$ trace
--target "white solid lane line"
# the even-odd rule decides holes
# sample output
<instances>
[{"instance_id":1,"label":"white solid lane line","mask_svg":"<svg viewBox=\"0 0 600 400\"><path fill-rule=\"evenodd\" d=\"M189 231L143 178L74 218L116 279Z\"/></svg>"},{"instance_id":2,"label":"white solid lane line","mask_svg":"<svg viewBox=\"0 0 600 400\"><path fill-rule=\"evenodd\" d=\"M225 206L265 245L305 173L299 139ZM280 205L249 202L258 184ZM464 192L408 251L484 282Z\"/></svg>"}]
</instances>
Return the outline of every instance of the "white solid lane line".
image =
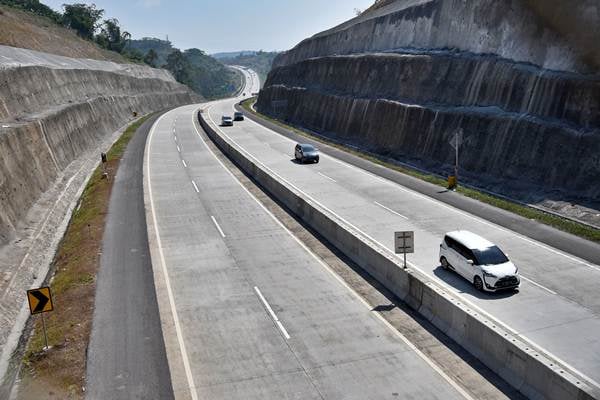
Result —
<instances>
[{"instance_id":1,"label":"white solid lane line","mask_svg":"<svg viewBox=\"0 0 600 400\"><path fill-rule=\"evenodd\" d=\"M152 128L149 137L149 142L146 155L147 164L146 168L147 174L148 193L149 197L153 224L156 237L158 250L160 258L162 272L164 277L172 316L176 332L177 339L179 344L191 398L193 400L198 400L198 398L188 356L185 345L173 294L162 245L154 204L151 180L151 155L152 139L156 128L164 116L170 113L165 113L155 123Z\"/></svg>"},{"instance_id":2,"label":"white solid lane line","mask_svg":"<svg viewBox=\"0 0 600 400\"><path fill-rule=\"evenodd\" d=\"M191 180L193 181L191 181L197 193L198 193L200 192L198 187L195 182L196 181Z\"/></svg>"},{"instance_id":3,"label":"white solid lane line","mask_svg":"<svg viewBox=\"0 0 600 400\"><path fill-rule=\"evenodd\" d=\"M334 179L320 172L318 172L318 174L325 178L329 180L337 183L338 182Z\"/></svg>"},{"instance_id":4,"label":"white solid lane line","mask_svg":"<svg viewBox=\"0 0 600 400\"><path fill-rule=\"evenodd\" d=\"M269 304L264 297L260 291L258 287L255 286L254 289L258 296L270 315L273 320L276 324L286 340L290 340L290 336L274 312Z\"/></svg>"},{"instance_id":5,"label":"white solid lane line","mask_svg":"<svg viewBox=\"0 0 600 400\"><path fill-rule=\"evenodd\" d=\"M184 167L187 168L187 164L183 158L182 160L181 160Z\"/></svg>"},{"instance_id":6,"label":"white solid lane line","mask_svg":"<svg viewBox=\"0 0 600 400\"><path fill-rule=\"evenodd\" d=\"M409 218L387 207L376 201L373 203L380 207L390 212L407 220L409 219Z\"/></svg>"},{"instance_id":7,"label":"white solid lane line","mask_svg":"<svg viewBox=\"0 0 600 400\"><path fill-rule=\"evenodd\" d=\"M227 237L226 236L225 234L218 223L215 217L213 216L211 216L211 218L214 224L222 237L223 238Z\"/></svg>"},{"instance_id":8,"label":"white solid lane line","mask_svg":"<svg viewBox=\"0 0 600 400\"><path fill-rule=\"evenodd\" d=\"M520 277L525 280L538 287L554 295L557 295L557 293L546 287L520 274Z\"/></svg>"}]
</instances>

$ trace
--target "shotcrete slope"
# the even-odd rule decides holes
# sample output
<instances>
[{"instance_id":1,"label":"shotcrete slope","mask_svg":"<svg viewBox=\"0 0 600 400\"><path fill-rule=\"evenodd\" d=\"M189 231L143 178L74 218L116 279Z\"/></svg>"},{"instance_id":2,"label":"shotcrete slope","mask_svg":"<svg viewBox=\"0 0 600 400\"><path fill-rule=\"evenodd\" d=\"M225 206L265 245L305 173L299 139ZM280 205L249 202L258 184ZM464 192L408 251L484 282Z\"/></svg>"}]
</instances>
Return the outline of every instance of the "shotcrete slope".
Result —
<instances>
[{"instance_id":1,"label":"shotcrete slope","mask_svg":"<svg viewBox=\"0 0 600 400\"><path fill-rule=\"evenodd\" d=\"M86 59L76 59L30 50L0 46L0 307L2 318L0 326L0 383L4 374L9 368L9 359L16 346L28 316L23 294L27 288L43 284L71 211L74 207L88 177L100 160L100 151L106 151L122 132L121 128L138 116L184 104L202 100L186 87L176 82L167 71L141 66Z\"/></svg>"},{"instance_id":2,"label":"shotcrete slope","mask_svg":"<svg viewBox=\"0 0 600 400\"><path fill-rule=\"evenodd\" d=\"M579 72L598 72L598 64L588 64L591 53L596 57L597 50L591 50L585 45L597 43L600 37L597 27L599 7L588 0L577 0L561 7L569 9L570 19L556 17L556 13L548 15L547 9L540 5L541 1L505 0L483 0L475 1L453 0L398 0L385 2L380 7L374 7L354 19L305 40L289 51L281 54L274 62L274 67L292 64L304 59L329 55L398 50L405 48L438 49L454 49L481 54L494 54L514 61L531 63L549 69ZM564 32L570 24L578 24L579 28L570 28L570 32Z\"/></svg>"},{"instance_id":3,"label":"shotcrete slope","mask_svg":"<svg viewBox=\"0 0 600 400\"><path fill-rule=\"evenodd\" d=\"M168 72L145 67L90 60L73 59L27 50L0 46L0 121L2 125L0 136L0 245L15 235L15 230L33 204L50 186L70 163L85 152L91 150L107 135L113 132L133 117L134 112L142 114L194 101L196 97L187 88L175 82Z\"/></svg>"},{"instance_id":4,"label":"shotcrete slope","mask_svg":"<svg viewBox=\"0 0 600 400\"><path fill-rule=\"evenodd\" d=\"M306 40L278 57L256 105L262 112L377 153L445 173L454 162L454 151L449 143L455 132L462 130L465 138L461 152L461 172L473 182L533 202L546 198L561 201L576 198L592 203L600 201L600 186L594 183L600 175L600 75L579 72L593 70L593 64L585 63L566 38L571 36L553 31L524 2L511 0L467 2L455 0L398 0L381 3L354 19Z\"/></svg>"}]
</instances>

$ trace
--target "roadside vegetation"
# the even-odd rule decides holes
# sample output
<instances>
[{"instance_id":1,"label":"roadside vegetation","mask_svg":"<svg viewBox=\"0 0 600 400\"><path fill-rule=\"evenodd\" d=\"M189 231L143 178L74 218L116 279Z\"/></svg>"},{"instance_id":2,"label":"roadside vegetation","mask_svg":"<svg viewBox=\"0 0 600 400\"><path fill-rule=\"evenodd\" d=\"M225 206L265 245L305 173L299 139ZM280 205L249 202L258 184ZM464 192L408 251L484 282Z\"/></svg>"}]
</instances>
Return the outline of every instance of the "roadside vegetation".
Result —
<instances>
[{"instance_id":1,"label":"roadside vegetation","mask_svg":"<svg viewBox=\"0 0 600 400\"><path fill-rule=\"evenodd\" d=\"M585 239L600 243L600 230L596 228L534 208L472 188L459 185L456 191L466 196L505 210L526 218L539 222ZM357 149L298 128L288 125L281 121L255 111L251 106L256 102L256 98L252 98L241 103L245 110L273 123L303 136L313 139L375 163L444 188L446 188L448 182L443 178L432 173L428 173L391 162L375 154Z\"/></svg>"},{"instance_id":2,"label":"roadside vegetation","mask_svg":"<svg viewBox=\"0 0 600 400\"><path fill-rule=\"evenodd\" d=\"M178 82L188 85L193 90L207 99L216 99L231 96L241 87L242 81L241 75L227 67L201 50L194 48L183 51L173 47L171 41L154 38L143 38L139 40L129 40L126 47L127 51L145 54L144 61L153 67L160 66L170 71Z\"/></svg>"},{"instance_id":3,"label":"roadside vegetation","mask_svg":"<svg viewBox=\"0 0 600 400\"><path fill-rule=\"evenodd\" d=\"M94 308L96 277L99 266L101 247L113 180L128 143L138 129L149 116L146 116L131 124L107 154L109 179L103 178L101 166L95 170L85 189L55 256L52 266L54 274L50 281L54 304L54 311L45 315L48 338L49 350L43 351L44 341L41 316L34 317L33 330L26 347L20 378L19 399L42 398L80 399L84 398L87 347L89 342Z\"/></svg>"}]
</instances>

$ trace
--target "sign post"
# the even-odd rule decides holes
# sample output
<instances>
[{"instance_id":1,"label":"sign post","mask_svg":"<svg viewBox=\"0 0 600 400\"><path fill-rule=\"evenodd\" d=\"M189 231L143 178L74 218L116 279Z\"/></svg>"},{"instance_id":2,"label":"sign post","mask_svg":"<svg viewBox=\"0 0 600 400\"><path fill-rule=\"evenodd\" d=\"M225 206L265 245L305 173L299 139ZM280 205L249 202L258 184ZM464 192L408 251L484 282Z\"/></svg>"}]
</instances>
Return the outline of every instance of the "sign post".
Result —
<instances>
[{"instance_id":1,"label":"sign post","mask_svg":"<svg viewBox=\"0 0 600 400\"><path fill-rule=\"evenodd\" d=\"M42 288L27 290L27 296L30 309L31 315L41 314L45 342L45 346L44 351L49 349L45 321L44 317L44 313L48 312L53 311L53 304L52 300L51 291L49 287L42 287Z\"/></svg>"},{"instance_id":2,"label":"sign post","mask_svg":"<svg viewBox=\"0 0 600 400\"><path fill-rule=\"evenodd\" d=\"M455 189L458 183L459 158L459 149L464 139L464 133L462 129L458 129L455 133L450 141L450 145L455 149L455 160L454 175L453 179L449 179L449 189Z\"/></svg>"},{"instance_id":3,"label":"sign post","mask_svg":"<svg viewBox=\"0 0 600 400\"><path fill-rule=\"evenodd\" d=\"M107 158L107 154L103 152L101 154L101 160L103 173L102 176L104 178L108 178L108 174L106 168Z\"/></svg>"},{"instance_id":4,"label":"sign post","mask_svg":"<svg viewBox=\"0 0 600 400\"><path fill-rule=\"evenodd\" d=\"M405 270L407 266L406 254L410 253L414 253L414 231L406 231L402 232L395 232L395 254L403 254L404 258L404 264L403 266Z\"/></svg>"}]
</instances>

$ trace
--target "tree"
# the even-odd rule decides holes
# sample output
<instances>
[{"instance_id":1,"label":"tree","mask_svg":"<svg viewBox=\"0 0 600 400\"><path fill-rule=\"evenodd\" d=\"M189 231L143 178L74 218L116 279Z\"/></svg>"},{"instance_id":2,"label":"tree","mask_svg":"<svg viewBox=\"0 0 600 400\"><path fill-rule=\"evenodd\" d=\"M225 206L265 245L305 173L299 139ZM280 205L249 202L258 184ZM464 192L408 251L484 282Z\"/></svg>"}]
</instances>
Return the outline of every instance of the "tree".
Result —
<instances>
[{"instance_id":1,"label":"tree","mask_svg":"<svg viewBox=\"0 0 600 400\"><path fill-rule=\"evenodd\" d=\"M164 67L170 71L178 82L191 86L192 83L190 71L191 70L191 66L188 60L183 55L180 50L177 49L168 55L166 64Z\"/></svg>"},{"instance_id":2,"label":"tree","mask_svg":"<svg viewBox=\"0 0 600 400\"><path fill-rule=\"evenodd\" d=\"M153 67L156 67L156 63L158 59L158 54L153 50L155 49L150 49L146 54L144 58L144 62L149 65Z\"/></svg>"},{"instance_id":3,"label":"tree","mask_svg":"<svg viewBox=\"0 0 600 400\"><path fill-rule=\"evenodd\" d=\"M77 3L73 4L63 4L64 9L63 20L63 24L77 31L80 36L87 39L93 39L95 33L98 27L98 22L104 13L103 9L97 9L95 4L87 5L83 3Z\"/></svg>"},{"instance_id":4,"label":"tree","mask_svg":"<svg viewBox=\"0 0 600 400\"><path fill-rule=\"evenodd\" d=\"M98 44L110 50L122 53L127 43L131 38L131 34L125 31L122 32L118 20L113 18L113 19L104 20L102 25L101 32L97 35L96 40Z\"/></svg>"}]
</instances>

